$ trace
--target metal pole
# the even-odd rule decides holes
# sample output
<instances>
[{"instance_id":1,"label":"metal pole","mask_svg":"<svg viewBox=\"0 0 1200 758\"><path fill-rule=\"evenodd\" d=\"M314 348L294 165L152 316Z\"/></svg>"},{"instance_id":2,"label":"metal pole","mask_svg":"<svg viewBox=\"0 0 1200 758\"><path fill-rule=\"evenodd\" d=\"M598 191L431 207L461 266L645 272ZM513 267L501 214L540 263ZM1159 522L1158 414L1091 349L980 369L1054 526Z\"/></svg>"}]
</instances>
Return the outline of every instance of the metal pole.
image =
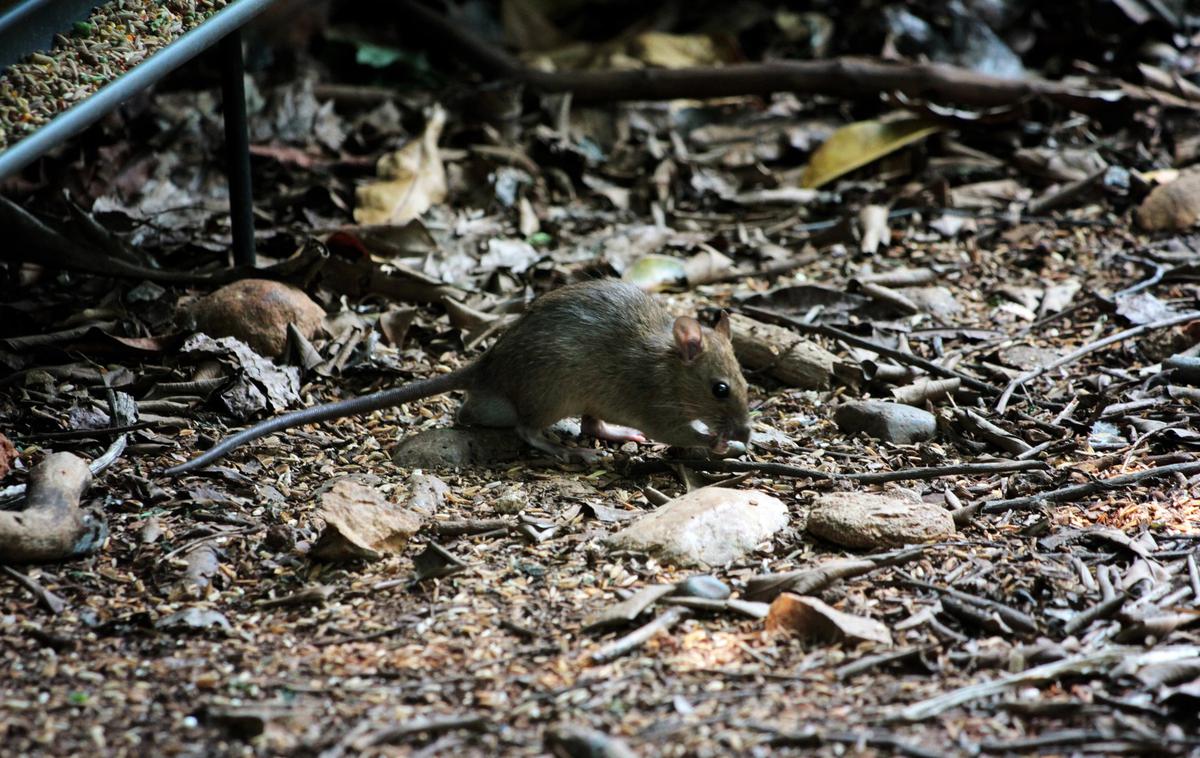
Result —
<instances>
[{"instance_id":1,"label":"metal pole","mask_svg":"<svg viewBox=\"0 0 1200 758\"><path fill-rule=\"evenodd\" d=\"M233 241L233 259L236 264L253 266L255 262L254 224L247 116L244 83L244 66L241 29L230 32L221 42L222 91L227 169L229 189L231 228Z\"/></svg>"}]
</instances>

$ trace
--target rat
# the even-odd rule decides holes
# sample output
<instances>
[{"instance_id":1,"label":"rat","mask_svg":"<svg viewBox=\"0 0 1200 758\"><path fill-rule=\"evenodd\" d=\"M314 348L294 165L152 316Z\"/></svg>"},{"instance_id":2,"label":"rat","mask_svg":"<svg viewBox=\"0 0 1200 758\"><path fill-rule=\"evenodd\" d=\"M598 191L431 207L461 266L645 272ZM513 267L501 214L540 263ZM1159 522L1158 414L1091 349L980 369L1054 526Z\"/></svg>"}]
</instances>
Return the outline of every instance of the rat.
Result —
<instances>
[{"instance_id":1,"label":"rat","mask_svg":"<svg viewBox=\"0 0 1200 758\"><path fill-rule=\"evenodd\" d=\"M170 476L202 468L255 438L293 427L365 413L456 390L468 393L455 419L461 425L512 428L531 446L557 456L586 453L561 446L546 438L543 431L562 418L579 416L584 434L613 441L657 441L684 448L704 447L718 454L726 452L730 440L749 442L750 428L746 383L732 348L728 313L723 313L711 329L690 316L675 317L639 287L616 279L598 279L567 285L536 298L516 323L473 363L449 373L383 391L291 412L263 421L226 438L196 458L163 471Z\"/></svg>"}]
</instances>

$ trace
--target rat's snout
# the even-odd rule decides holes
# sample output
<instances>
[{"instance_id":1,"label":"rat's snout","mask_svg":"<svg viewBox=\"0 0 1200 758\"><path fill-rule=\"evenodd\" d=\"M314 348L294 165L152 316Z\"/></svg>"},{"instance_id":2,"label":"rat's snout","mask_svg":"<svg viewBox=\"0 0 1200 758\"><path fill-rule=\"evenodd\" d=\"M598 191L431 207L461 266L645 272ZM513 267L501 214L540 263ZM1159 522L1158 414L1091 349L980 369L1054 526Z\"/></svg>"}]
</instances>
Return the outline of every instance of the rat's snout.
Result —
<instances>
[{"instance_id":1,"label":"rat's snout","mask_svg":"<svg viewBox=\"0 0 1200 758\"><path fill-rule=\"evenodd\" d=\"M738 441L744 444L749 444L751 433L751 429L748 422L734 424L730 437L731 440Z\"/></svg>"}]
</instances>

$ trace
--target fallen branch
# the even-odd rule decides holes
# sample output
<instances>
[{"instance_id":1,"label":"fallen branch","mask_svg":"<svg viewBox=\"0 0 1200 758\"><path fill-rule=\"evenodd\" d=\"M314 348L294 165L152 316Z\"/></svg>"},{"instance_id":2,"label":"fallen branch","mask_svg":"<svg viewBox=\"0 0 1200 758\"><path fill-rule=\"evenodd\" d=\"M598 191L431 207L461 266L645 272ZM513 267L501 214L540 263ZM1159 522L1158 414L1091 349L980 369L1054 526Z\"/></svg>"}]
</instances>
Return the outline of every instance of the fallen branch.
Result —
<instances>
[{"instance_id":1,"label":"fallen branch","mask_svg":"<svg viewBox=\"0 0 1200 758\"><path fill-rule=\"evenodd\" d=\"M20 512L0 511L0 564L20 564L58 561L92 553L105 542L108 532L107 525L99 511L80 509L80 498L91 482L92 476L85 461L69 453L55 453L46 457L30 474L26 508Z\"/></svg>"},{"instance_id":2,"label":"fallen branch","mask_svg":"<svg viewBox=\"0 0 1200 758\"><path fill-rule=\"evenodd\" d=\"M1088 675L1112 670L1117 664L1153 660L1158 664L1193 657L1200 653L1200 647L1183 645L1175 647L1161 648L1149 652L1137 647L1116 647L1094 653L1085 654L1045 664L993 681L969 685L902 708L888 721L917 722L936 717L947 710L975 700L1000 694L1016 687L1054 681L1066 675Z\"/></svg>"},{"instance_id":3,"label":"fallen branch","mask_svg":"<svg viewBox=\"0 0 1200 758\"><path fill-rule=\"evenodd\" d=\"M459 24L412 0L401 0L399 5L428 46L454 51L455 58L494 78L514 80L540 93L571 93L575 101L703 99L745 95L767 95L778 92L821 94L839 98L875 98L881 93L899 92L911 98L946 100L976 108L1006 107L1039 98L1085 113L1135 106L1136 102L1169 102L1185 108L1193 104L1164 92L1139 91L1129 85L1098 91L1034 77L1004 78L980 74L964 68L942 64L910 64L858 58L841 58L811 61L779 61L695 68L548 72L529 68L503 51L488 44Z\"/></svg>"},{"instance_id":4,"label":"fallen branch","mask_svg":"<svg viewBox=\"0 0 1200 758\"><path fill-rule=\"evenodd\" d=\"M1178 473L1187 476L1200 473L1200 462L1192 462L1167 465L1105 479L1095 479L1082 484L1068 486L1045 492L1022 497L991 501L963 507L952 514L957 525L962 517L967 521L979 512L992 514L1015 510L1040 508L1043 503L1052 502L1070 502L1095 493L1109 491L1135 484L1144 480Z\"/></svg>"},{"instance_id":5,"label":"fallen branch","mask_svg":"<svg viewBox=\"0 0 1200 758\"><path fill-rule=\"evenodd\" d=\"M1003 413L1015 390L1029 381L1057 368L1070 364L1091 353L1110 345L1137 337L1152 331L1177 325L1200 319L1200 312L1194 311L1149 323L1137 326L1087 344L1071 353L1042 366L1028 371L1013 379L1001 394L996 406L996 413Z\"/></svg>"},{"instance_id":6,"label":"fallen branch","mask_svg":"<svg viewBox=\"0 0 1200 758\"><path fill-rule=\"evenodd\" d=\"M904 582L908 585L930 590L938 593L993 612L1012 629L1032 634L1036 634L1040 630L1037 621L1030 616L1016 609L993 600L975 595L950 587L945 587L920 580L904 574Z\"/></svg>"},{"instance_id":7,"label":"fallen branch","mask_svg":"<svg viewBox=\"0 0 1200 758\"><path fill-rule=\"evenodd\" d=\"M205 273L198 273L150 268L109 256L99 255L47 226L23 208L0 195L0 227L5 230L5 244L0 247L0 258L11 261L33 263L47 267L85 272L102 276L152 281L156 283L217 286L250 277L289 281L308 278L322 266L328 254L321 245L306 245L299 254L270 267L238 266Z\"/></svg>"}]
</instances>

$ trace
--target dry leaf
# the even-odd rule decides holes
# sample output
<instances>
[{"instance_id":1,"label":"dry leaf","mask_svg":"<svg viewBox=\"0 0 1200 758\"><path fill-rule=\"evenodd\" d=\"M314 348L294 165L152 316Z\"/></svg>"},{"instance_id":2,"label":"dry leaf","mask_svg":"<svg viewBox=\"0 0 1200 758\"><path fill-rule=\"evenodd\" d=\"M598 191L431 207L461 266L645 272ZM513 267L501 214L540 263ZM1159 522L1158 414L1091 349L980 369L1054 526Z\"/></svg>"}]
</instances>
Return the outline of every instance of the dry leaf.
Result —
<instances>
[{"instance_id":1,"label":"dry leaf","mask_svg":"<svg viewBox=\"0 0 1200 758\"><path fill-rule=\"evenodd\" d=\"M985 209L1002 207L1012 202L1024 202L1032 196L1031 190L1010 179L987 181L956 187L949 190L950 207L974 209Z\"/></svg>"},{"instance_id":2,"label":"dry leaf","mask_svg":"<svg viewBox=\"0 0 1200 758\"><path fill-rule=\"evenodd\" d=\"M928 119L917 117L887 121L871 120L858 122L840 128L814 152L801 178L801 186L808 188L816 188L941 130L940 125Z\"/></svg>"},{"instance_id":3,"label":"dry leaf","mask_svg":"<svg viewBox=\"0 0 1200 758\"><path fill-rule=\"evenodd\" d=\"M321 494L321 502L317 514L327 525L310 552L315 557L332 561L360 558L376 561L386 553L397 553L420 528L422 519L411 511L391 502L376 490L349 479L342 479L335 482Z\"/></svg>"},{"instance_id":4,"label":"dry leaf","mask_svg":"<svg viewBox=\"0 0 1200 758\"><path fill-rule=\"evenodd\" d=\"M667 287L683 285L687 280L687 273L685 262L675 257L658 254L642 256L625 271L623 278L647 292L659 291Z\"/></svg>"},{"instance_id":5,"label":"dry leaf","mask_svg":"<svg viewBox=\"0 0 1200 758\"><path fill-rule=\"evenodd\" d=\"M436 105L430 110L424 132L419 140L413 140L399 150L384 156L377 163L377 174L382 180L357 187L354 219L361 224L404 224L417 218L433 205L440 203L445 199L447 188L446 177L437 143L445 123L446 113L441 107Z\"/></svg>"},{"instance_id":6,"label":"dry leaf","mask_svg":"<svg viewBox=\"0 0 1200 758\"><path fill-rule=\"evenodd\" d=\"M890 631L879 622L872 619L850 615L837 610L817 598L784 593L772 602L765 624L769 632L791 634L805 638L827 641L847 641L854 643L869 641L890 645L892 641Z\"/></svg>"},{"instance_id":7,"label":"dry leaf","mask_svg":"<svg viewBox=\"0 0 1200 758\"><path fill-rule=\"evenodd\" d=\"M712 38L706 35L679 35L660 32L646 32L638 35L631 46L630 53L639 60L649 65L665 68L682 68L711 65L722 62L722 57Z\"/></svg>"}]
</instances>

